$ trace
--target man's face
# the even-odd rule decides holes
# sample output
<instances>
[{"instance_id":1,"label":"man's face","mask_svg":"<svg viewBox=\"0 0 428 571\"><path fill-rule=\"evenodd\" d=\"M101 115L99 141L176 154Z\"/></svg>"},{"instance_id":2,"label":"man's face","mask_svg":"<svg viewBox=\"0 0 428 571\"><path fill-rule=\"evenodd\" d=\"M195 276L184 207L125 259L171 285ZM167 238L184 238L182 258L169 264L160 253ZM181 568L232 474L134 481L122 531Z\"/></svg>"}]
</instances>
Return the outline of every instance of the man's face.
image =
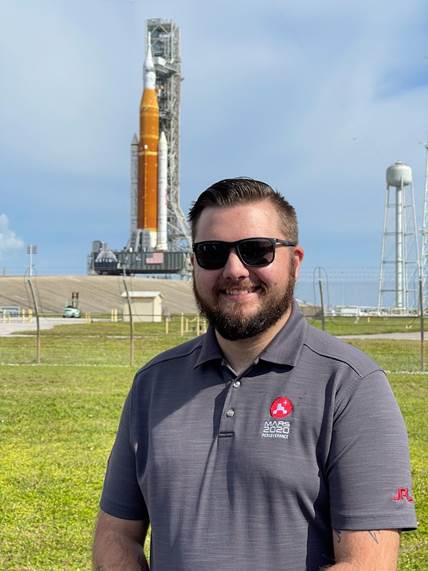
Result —
<instances>
[{"instance_id":1,"label":"man's face","mask_svg":"<svg viewBox=\"0 0 428 571\"><path fill-rule=\"evenodd\" d=\"M299 247L291 247L277 246L274 260L270 265L259 268L249 267L242 263L233 248L224 267L217 270L207 270L200 267L194 258L194 290L196 299L201 311L224 339L234 340L246 338L261 334L288 314L293 295L294 285L303 255L303 250ZM203 210L197 224L195 242L218 240L230 242L246 238L261 237L288 239L282 232L279 217L272 203L268 200L261 201L229 207L209 207Z\"/></svg>"}]
</instances>

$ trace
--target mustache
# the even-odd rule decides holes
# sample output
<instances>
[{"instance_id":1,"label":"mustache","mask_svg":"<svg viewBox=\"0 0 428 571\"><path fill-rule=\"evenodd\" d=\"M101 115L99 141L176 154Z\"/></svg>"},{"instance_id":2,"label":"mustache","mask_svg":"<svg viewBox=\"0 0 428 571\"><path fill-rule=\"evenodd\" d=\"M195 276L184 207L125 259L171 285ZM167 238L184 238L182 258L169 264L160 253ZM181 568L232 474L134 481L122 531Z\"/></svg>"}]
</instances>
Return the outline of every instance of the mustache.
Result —
<instances>
[{"instance_id":1,"label":"mustache","mask_svg":"<svg viewBox=\"0 0 428 571\"><path fill-rule=\"evenodd\" d=\"M255 281L247 279L245 280L219 280L215 285L214 289L216 293L228 290L244 291L259 290L266 291L266 286L263 282L259 280Z\"/></svg>"}]
</instances>

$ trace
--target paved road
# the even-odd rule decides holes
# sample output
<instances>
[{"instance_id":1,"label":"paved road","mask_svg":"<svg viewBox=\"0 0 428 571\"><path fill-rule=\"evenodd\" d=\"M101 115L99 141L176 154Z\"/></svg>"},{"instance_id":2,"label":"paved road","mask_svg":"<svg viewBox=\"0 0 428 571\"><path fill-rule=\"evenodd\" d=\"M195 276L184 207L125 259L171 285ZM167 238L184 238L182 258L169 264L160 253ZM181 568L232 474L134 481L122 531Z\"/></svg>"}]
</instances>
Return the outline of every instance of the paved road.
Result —
<instances>
[{"instance_id":1,"label":"paved road","mask_svg":"<svg viewBox=\"0 0 428 571\"><path fill-rule=\"evenodd\" d=\"M395 333L373 334L351 335L345 335L339 337L345 339L383 339L406 340L420 340L420 332L397 332ZM425 333L425 337L428 341L428 333Z\"/></svg>"},{"instance_id":2,"label":"paved road","mask_svg":"<svg viewBox=\"0 0 428 571\"><path fill-rule=\"evenodd\" d=\"M9 321L0 321L0 336L7 336L16 333L18 334L25 331L36 331L36 320L34 317L31 322L18 319L12 319ZM40 320L40 329L50 329L57 325L65 324L70 325L82 323L86 323L84 319L60 318L46 318L42 317Z\"/></svg>"}]
</instances>

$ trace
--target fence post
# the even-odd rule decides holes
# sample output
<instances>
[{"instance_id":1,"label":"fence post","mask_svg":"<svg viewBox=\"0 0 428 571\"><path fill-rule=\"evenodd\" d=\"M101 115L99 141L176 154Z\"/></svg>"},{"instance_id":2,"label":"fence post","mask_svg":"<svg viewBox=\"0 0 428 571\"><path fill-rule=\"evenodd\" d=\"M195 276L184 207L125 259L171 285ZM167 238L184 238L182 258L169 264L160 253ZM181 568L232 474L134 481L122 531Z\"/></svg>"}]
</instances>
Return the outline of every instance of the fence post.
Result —
<instances>
[{"instance_id":1,"label":"fence post","mask_svg":"<svg viewBox=\"0 0 428 571\"><path fill-rule=\"evenodd\" d=\"M123 283L126 295L127 302L128 306L129 315L130 331L130 366L132 367L134 364L134 335L133 318L131 305L128 288L124 277L123 279Z\"/></svg>"},{"instance_id":2,"label":"fence post","mask_svg":"<svg viewBox=\"0 0 428 571\"><path fill-rule=\"evenodd\" d=\"M36 317L36 361L39 365L41 359L40 355L41 351L40 324L38 307L31 279L28 279L28 282L30 289L33 302L34 310Z\"/></svg>"},{"instance_id":3,"label":"fence post","mask_svg":"<svg viewBox=\"0 0 428 571\"><path fill-rule=\"evenodd\" d=\"M185 314L181 313L180 326L180 335L183 336L184 336L184 315Z\"/></svg>"},{"instance_id":4,"label":"fence post","mask_svg":"<svg viewBox=\"0 0 428 571\"><path fill-rule=\"evenodd\" d=\"M420 330L421 328L420 337L420 366L422 373L425 367L424 362L424 314L423 291L423 279L421 275L419 278L419 297L420 319Z\"/></svg>"},{"instance_id":5,"label":"fence post","mask_svg":"<svg viewBox=\"0 0 428 571\"><path fill-rule=\"evenodd\" d=\"M320 296L321 314L321 318L322 330L325 331L325 311L324 306L323 289L322 282L320 278L318 282L319 286Z\"/></svg>"}]
</instances>

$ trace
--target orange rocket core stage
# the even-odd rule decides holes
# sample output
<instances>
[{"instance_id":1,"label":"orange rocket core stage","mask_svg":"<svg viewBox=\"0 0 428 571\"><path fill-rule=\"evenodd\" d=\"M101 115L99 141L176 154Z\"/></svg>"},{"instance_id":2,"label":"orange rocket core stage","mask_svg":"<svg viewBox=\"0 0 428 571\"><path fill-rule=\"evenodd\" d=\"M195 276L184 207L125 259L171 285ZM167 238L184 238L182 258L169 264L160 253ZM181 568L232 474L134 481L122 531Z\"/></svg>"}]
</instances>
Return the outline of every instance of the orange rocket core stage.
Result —
<instances>
[{"instance_id":1,"label":"orange rocket core stage","mask_svg":"<svg viewBox=\"0 0 428 571\"><path fill-rule=\"evenodd\" d=\"M146 88L143 93L140 108L140 134L138 152L138 205L137 228L156 232L158 223L157 221L158 199L158 153L159 131L159 108L157 96L155 89L148 89Z\"/></svg>"}]
</instances>

